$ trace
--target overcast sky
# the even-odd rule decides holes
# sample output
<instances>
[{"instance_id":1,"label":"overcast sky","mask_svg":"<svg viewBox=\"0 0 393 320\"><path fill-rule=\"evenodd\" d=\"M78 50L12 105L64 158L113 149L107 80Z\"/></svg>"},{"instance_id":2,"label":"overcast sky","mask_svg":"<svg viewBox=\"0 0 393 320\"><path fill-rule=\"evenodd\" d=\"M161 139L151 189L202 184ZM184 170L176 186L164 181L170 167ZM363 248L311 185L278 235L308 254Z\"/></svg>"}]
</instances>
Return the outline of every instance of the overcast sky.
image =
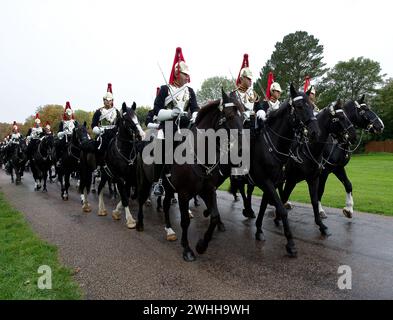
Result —
<instances>
[{"instance_id":1,"label":"overcast sky","mask_svg":"<svg viewBox=\"0 0 393 320\"><path fill-rule=\"evenodd\" d=\"M134 101L139 105L152 105L157 86L165 84L157 63L161 65L168 80L176 48L180 45L191 72L191 86L197 90L205 78L218 75L231 77L230 70L235 77L238 73L244 52L249 54L250 66L256 76L269 58L277 41L281 41L286 34L301 30L315 36L324 47L324 60L330 68L336 63L355 57L363 56L380 62L383 72L393 77L392 1L376 0L289 1L285 0L270 1L210 0L187 1L169 0L162 1L98 0L0 0L1 8L0 31L0 83L1 105L0 122L23 121L34 112L37 106L48 104L64 104L68 99L74 109L94 110L102 105L102 99L108 82L112 83L116 106Z\"/></svg>"}]
</instances>

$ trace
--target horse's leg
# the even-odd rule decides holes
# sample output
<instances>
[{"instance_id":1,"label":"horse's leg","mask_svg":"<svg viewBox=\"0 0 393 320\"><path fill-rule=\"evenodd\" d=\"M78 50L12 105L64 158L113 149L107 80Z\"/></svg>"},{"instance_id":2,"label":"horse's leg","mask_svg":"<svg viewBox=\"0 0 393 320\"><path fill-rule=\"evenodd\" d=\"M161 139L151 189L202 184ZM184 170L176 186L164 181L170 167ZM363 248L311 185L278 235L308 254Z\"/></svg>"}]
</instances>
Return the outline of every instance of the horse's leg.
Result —
<instances>
[{"instance_id":1,"label":"horse's leg","mask_svg":"<svg viewBox=\"0 0 393 320\"><path fill-rule=\"evenodd\" d=\"M64 178L65 181L64 186L64 200L66 200L67 201L69 197L68 191L70 186L70 171L67 170L65 173Z\"/></svg>"},{"instance_id":2,"label":"horse's leg","mask_svg":"<svg viewBox=\"0 0 393 320\"><path fill-rule=\"evenodd\" d=\"M170 186L166 185L166 190L169 190L165 194L164 200L163 202L163 206L165 221L165 227L166 237L167 241L173 241L177 240L177 238L176 234L172 228L171 226L170 217L170 208L172 199L175 193L170 190Z\"/></svg>"},{"instance_id":3,"label":"horse's leg","mask_svg":"<svg viewBox=\"0 0 393 320\"><path fill-rule=\"evenodd\" d=\"M265 241L265 238L263 233L262 226L264 216L268 204L267 197L264 192L262 197L259 211L258 216L256 222L256 235L255 233L256 240L263 241Z\"/></svg>"},{"instance_id":4,"label":"horse's leg","mask_svg":"<svg viewBox=\"0 0 393 320\"><path fill-rule=\"evenodd\" d=\"M324 225L321 219L318 208L318 189L319 181L318 177L312 179L308 179L307 182L309 190L310 197L313 209L314 214L315 222L319 227L321 234L325 236L329 236L330 234L326 225Z\"/></svg>"},{"instance_id":5,"label":"horse's leg","mask_svg":"<svg viewBox=\"0 0 393 320\"><path fill-rule=\"evenodd\" d=\"M98 188L98 198L99 202L98 207L98 216L105 216L107 215L107 211L105 207L104 199L103 197L104 193L103 189L108 179L105 173L102 173L101 175L101 179ZM113 212L112 215L113 219L116 220L120 220L120 212L117 213Z\"/></svg>"},{"instance_id":6,"label":"horse's leg","mask_svg":"<svg viewBox=\"0 0 393 320\"><path fill-rule=\"evenodd\" d=\"M233 195L235 203L239 201L238 195L237 197L237 192L239 188L237 181L237 179L235 177L231 176L230 179L230 183L229 192Z\"/></svg>"},{"instance_id":7,"label":"horse's leg","mask_svg":"<svg viewBox=\"0 0 393 320\"><path fill-rule=\"evenodd\" d=\"M284 205L284 206L287 210L288 208L286 205L291 194L296 186L296 180L288 178L286 181L284 187L282 184L278 187L281 200ZM274 222L277 227L281 225L280 224L281 217L276 214L276 218L275 216Z\"/></svg>"},{"instance_id":8,"label":"horse's leg","mask_svg":"<svg viewBox=\"0 0 393 320\"><path fill-rule=\"evenodd\" d=\"M60 184L61 190L61 198L64 200L69 200L65 198L65 193L64 178L66 174L67 173L64 173L62 168L57 168L57 172L58 180Z\"/></svg>"},{"instance_id":9,"label":"horse's leg","mask_svg":"<svg viewBox=\"0 0 393 320\"><path fill-rule=\"evenodd\" d=\"M159 212L163 209L162 200L162 196L158 196L157 199L157 206L156 210Z\"/></svg>"},{"instance_id":10,"label":"horse's leg","mask_svg":"<svg viewBox=\"0 0 393 320\"><path fill-rule=\"evenodd\" d=\"M276 208L276 213L282 220L284 229L284 233L286 237L287 241L286 248L287 252L290 257L297 257L297 252L293 238L292 233L290 229L287 212L279 196L276 191L273 183L269 180L266 181L264 181L264 187L263 189L268 199L271 200Z\"/></svg>"},{"instance_id":11,"label":"horse's leg","mask_svg":"<svg viewBox=\"0 0 393 320\"><path fill-rule=\"evenodd\" d=\"M243 184L243 189L245 185L247 185L247 196L245 204L245 209L246 211L243 210L243 215L246 217L250 218L254 218L256 217L254 212L252 208L252 195L254 190L254 186L247 183L247 184ZM244 190L243 191L244 193Z\"/></svg>"},{"instance_id":12,"label":"horse's leg","mask_svg":"<svg viewBox=\"0 0 393 320\"><path fill-rule=\"evenodd\" d=\"M138 219L137 223L136 230L141 232L144 231L144 225L143 218L144 220L143 211L143 207L148 198L150 194L151 188L147 182L145 183L147 184L142 184L138 186Z\"/></svg>"},{"instance_id":13,"label":"horse's leg","mask_svg":"<svg viewBox=\"0 0 393 320\"><path fill-rule=\"evenodd\" d=\"M343 209L343 213L347 218L351 219L353 214L353 209L354 203L352 193L352 185L346 173L345 167L337 167L333 172L340 181L341 181L345 188L346 192L346 205Z\"/></svg>"},{"instance_id":14,"label":"horse's leg","mask_svg":"<svg viewBox=\"0 0 393 320\"><path fill-rule=\"evenodd\" d=\"M213 233L215 228L219 222L220 221L220 217L217 205L217 201L216 190L211 190L210 192L210 196L208 200L208 204L209 202L211 206L210 223L208 229L205 233L204 238L199 240L197 244L196 249L199 254L202 254L206 252L208 245L212 238Z\"/></svg>"},{"instance_id":15,"label":"horse's leg","mask_svg":"<svg viewBox=\"0 0 393 320\"><path fill-rule=\"evenodd\" d=\"M92 193L96 193L97 192L96 189L96 175L94 171L92 174L92 187L91 191Z\"/></svg>"},{"instance_id":16,"label":"horse's leg","mask_svg":"<svg viewBox=\"0 0 393 320\"><path fill-rule=\"evenodd\" d=\"M133 229L136 228L136 222L134 218L132 216L129 207L129 198L127 190L127 188L124 184L120 183L118 185L118 189L120 194L122 206L124 207L126 215L126 224L129 229Z\"/></svg>"},{"instance_id":17,"label":"horse's leg","mask_svg":"<svg viewBox=\"0 0 393 320\"><path fill-rule=\"evenodd\" d=\"M47 186L46 188L48 175L48 170L43 170L42 174L43 182L43 190L41 191L46 193L47 191Z\"/></svg>"},{"instance_id":18,"label":"horse's leg","mask_svg":"<svg viewBox=\"0 0 393 320\"><path fill-rule=\"evenodd\" d=\"M189 208L189 200L187 197L183 197L182 194L178 194L179 201L179 205L181 216L181 221L182 235L181 242L183 249L183 258L186 262L190 262L195 261L196 258L194 253L190 247L189 245L188 238L188 230L190 223L190 219L188 210Z\"/></svg>"},{"instance_id":19,"label":"horse's leg","mask_svg":"<svg viewBox=\"0 0 393 320\"><path fill-rule=\"evenodd\" d=\"M330 173L331 172L326 169L323 169L319 176L318 195L318 210L320 215L322 219L326 219L328 217L327 216L322 206L321 200L323 196L325 189L327 179Z\"/></svg>"}]
</instances>

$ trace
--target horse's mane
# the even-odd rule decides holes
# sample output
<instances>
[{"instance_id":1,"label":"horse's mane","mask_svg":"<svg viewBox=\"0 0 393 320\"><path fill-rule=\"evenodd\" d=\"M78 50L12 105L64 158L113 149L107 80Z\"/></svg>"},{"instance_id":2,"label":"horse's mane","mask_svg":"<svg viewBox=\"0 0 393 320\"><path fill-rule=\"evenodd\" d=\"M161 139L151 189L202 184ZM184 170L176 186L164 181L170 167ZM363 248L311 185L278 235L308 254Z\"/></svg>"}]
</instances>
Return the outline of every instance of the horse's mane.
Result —
<instances>
[{"instance_id":1,"label":"horse's mane","mask_svg":"<svg viewBox=\"0 0 393 320\"><path fill-rule=\"evenodd\" d=\"M209 102L201 107L199 111L198 112L197 117L194 125L198 125L207 115L212 114L212 118L220 112L218 107L220 104L221 100L217 99ZM244 112L244 108L236 101L238 100L231 99L231 102L234 103L235 107L236 107L234 111L233 110L233 114L234 116L236 112Z\"/></svg>"}]
</instances>

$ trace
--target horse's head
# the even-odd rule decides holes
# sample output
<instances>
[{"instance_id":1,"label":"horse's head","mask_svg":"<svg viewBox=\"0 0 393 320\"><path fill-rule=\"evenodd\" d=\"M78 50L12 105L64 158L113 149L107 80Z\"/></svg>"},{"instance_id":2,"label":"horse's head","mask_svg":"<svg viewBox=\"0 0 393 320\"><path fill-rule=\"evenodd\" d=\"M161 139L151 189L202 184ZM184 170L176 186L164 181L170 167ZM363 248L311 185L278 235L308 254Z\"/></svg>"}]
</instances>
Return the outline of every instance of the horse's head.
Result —
<instances>
[{"instance_id":1,"label":"horse's head","mask_svg":"<svg viewBox=\"0 0 393 320\"><path fill-rule=\"evenodd\" d=\"M51 134L48 134L44 135L41 141L42 147L43 148L46 150L48 150L54 147L54 136Z\"/></svg>"},{"instance_id":2,"label":"horse's head","mask_svg":"<svg viewBox=\"0 0 393 320\"><path fill-rule=\"evenodd\" d=\"M88 152L94 152L94 141L92 140L91 139L89 134L87 130L87 125L86 121L82 124L84 125L79 125L79 124L73 129L72 136L72 142L75 146L80 148Z\"/></svg>"},{"instance_id":3,"label":"horse's head","mask_svg":"<svg viewBox=\"0 0 393 320\"><path fill-rule=\"evenodd\" d=\"M356 143L356 132L355 128L343 110L341 100L336 101L338 102L334 102L329 106L322 111L328 113L329 119L328 129L330 134L335 138L342 142Z\"/></svg>"},{"instance_id":4,"label":"horse's head","mask_svg":"<svg viewBox=\"0 0 393 320\"><path fill-rule=\"evenodd\" d=\"M135 136L140 134L137 127L136 124L139 123L135 112L136 108L136 104L134 101L130 109L126 104L127 103L123 102L121 111L121 115L120 120L118 123L119 130L119 134L120 138L125 139L130 141L135 140Z\"/></svg>"},{"instance_id":5,"label":"horse's head","mask_svg":"<svg viewBox=\"0 0 393 320\"><path fill-rule=\"evenodd\" d=\"M314 140L320 135L320 131L316 117L314 116L313 109L310 102L308 97L305 93L297 91L292 83L290 86L290 97L291 114L294 116L293 121L294 127L301 130L303 135L308 138Z\"/></svg>"},{"instance_id":6,"label":"horse's head","mask_svg":"<svg viewBox=\"0 0 393 320\"><path fill-rule=\"evenodd\" d=\"M344 109L347 115L350 120L356 127L364 129L370 133L374 133L381 134L384 129L384 125L382 121L375 112L371 110L371 109L365 102L365 97L364 95L357 101L350 101L345 104Z\"/></svg>"}]
</instances>

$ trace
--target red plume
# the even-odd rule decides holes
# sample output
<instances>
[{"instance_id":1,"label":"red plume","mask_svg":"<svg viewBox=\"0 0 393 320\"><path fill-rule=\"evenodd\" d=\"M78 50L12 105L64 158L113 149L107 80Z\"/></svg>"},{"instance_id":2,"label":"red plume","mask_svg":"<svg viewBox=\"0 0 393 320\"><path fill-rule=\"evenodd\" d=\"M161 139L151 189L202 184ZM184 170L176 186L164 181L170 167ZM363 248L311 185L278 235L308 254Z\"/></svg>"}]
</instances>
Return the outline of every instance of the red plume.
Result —
<instances>
[{"instance_id":1,"label":"red plume","mask_svg":"<svg viewBox=\"0 0 393 320\"><path fill-rule=\"evenodd\" d=\"M113 94L112 89L112 84L110 83L108 83L107 92L111 92L109 93Z\"/></svg>"},{"instance_id":2,"label":"red plume","mask_svg":"<svg viewBox=\"0 0 393 320\"><path fill-rule=\"evenodd\" d=\"M50 126L50 122L48 121L46 121L45 126L49 126L48 125Z\"/></svg>"},{"instance_id":3,"label":"red plume","mask_svg":"<svg viewBox=\"0 0 393 320\"><path fill-rule=\"evenodd\" d=\"M182 52L182 50L179 46L177 49L176 47L176 52L172 68L169 80L169 84L173 85L174 84L175 76L175 68L178 62L179 63L181 61L185 62ZM180 70L179 69L178 72L178 76L180 72Z\"/></svg>"},{"instance_id":4,"label":"red plume","mask_svg":"<svg viewBox=\"0 0 393 320\"><path fill-rule=\"evenodd\" d=\"M16 120L15 122L14 120L13 125L17 125Z\"/></svg>"},{"instance_id":5,"label":"red plume","mask_svg":"<svg viewBox=\"0 0 393 320\"><path fill-rule=\"evenodd\" d=\"M274 76L272 72L269 72L267 84L266 93L267 98L270 99L271 95L270 90L271 86L274 81Z\"/></svg>"},{"instance_id":6,"label":"red plume","mask_svg":"<svg viewBox=\"0 0 393 320\"><path fill-rule=\"evenodd\" d=\"M156 90L156 96L158 96L160 91L160 87L157 87Z\"/></svg>"},{"instance_id":7,"label":"red plume","mask_svg":"<svg viewBox=\"0 0 393 320\"><path fill-rule=\"evenodd\" d=\"M243 57L243 60L242 65L239 71L238 77L236 81L236 82L237 87L240 83L240 73L243 68L249 67L249 64L248 55L246 52Z\"/></svg>"},{"instance_id":8,"label":"red plume","mask_svg":"<svg viewBox=\"0 0 393 320\"><path fill-rule=\"evenodd\" d=\"M36 113L35 119L40 119L39 114L40 113Z\"/></svg>"},{"instance_id":9,"label":"red plume","mask_svg":"<svg viewBox=\"0 0 393 320\"><path fill-rule=\"evenodd\" d=\"M308 76L306 76L305 81L304 89L304 93L306 93L309 88L311 80L312 79Z\"/></svg>"},{"instance_id":10,"label":"red plume","mask_svg":"<svg viewBox=\"0 0 393 320\"><path fill-rule=\"evenodd\" d=\"M70 107L70 102L68 101L67 100L63 115L63 120L68 120L66 113L67 108L68 109L71 109L72 111L71 105ZM71 119L74 120L74 114L72 114Z\"/></svg>"}]
</instances>

